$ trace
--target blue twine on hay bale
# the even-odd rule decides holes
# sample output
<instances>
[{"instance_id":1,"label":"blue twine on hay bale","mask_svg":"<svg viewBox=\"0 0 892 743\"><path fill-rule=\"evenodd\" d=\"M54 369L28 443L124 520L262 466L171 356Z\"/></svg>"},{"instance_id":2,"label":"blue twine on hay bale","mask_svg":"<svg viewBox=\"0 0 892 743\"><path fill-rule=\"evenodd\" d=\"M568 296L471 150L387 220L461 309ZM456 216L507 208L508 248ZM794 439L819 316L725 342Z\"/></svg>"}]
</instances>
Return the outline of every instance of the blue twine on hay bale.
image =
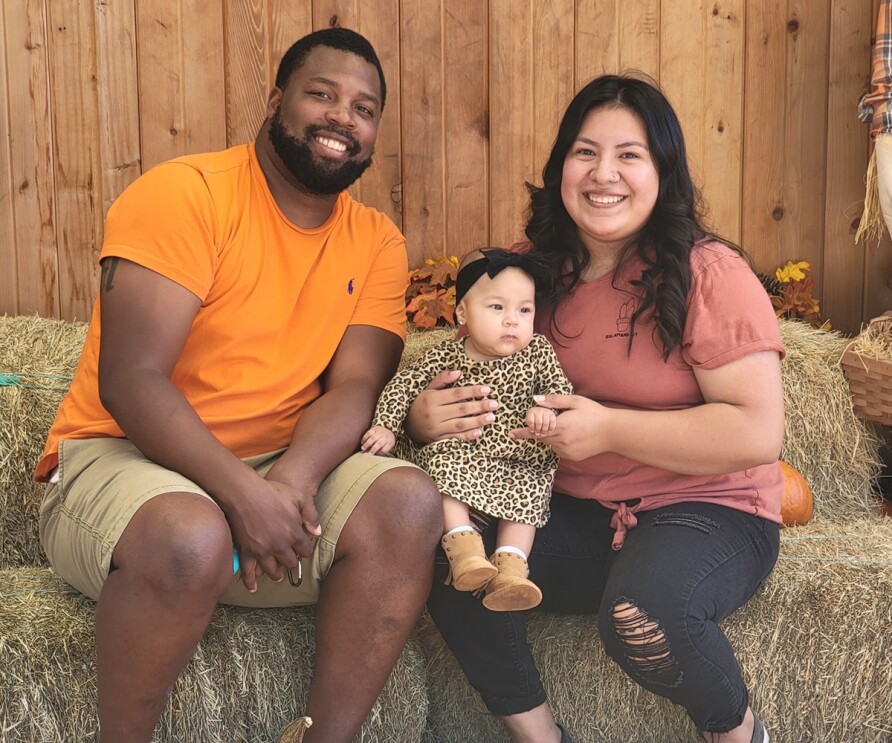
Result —
<instances>
[{"instance_id":1,"label":"blue twine on hay bale","mask_svg":"<svg viewBox=\"0 0 892 743\"><path fill-rule=\"evenodd\" d=\"M52 380L57 380L69 382L73 379L72 375L60 375L29 373L24 373L20 374L5 372L0 372L0 387L17 387L24 388L66 392L69 387L53 386L26 382L24 377Z\"/></svg>"}]
</instances>

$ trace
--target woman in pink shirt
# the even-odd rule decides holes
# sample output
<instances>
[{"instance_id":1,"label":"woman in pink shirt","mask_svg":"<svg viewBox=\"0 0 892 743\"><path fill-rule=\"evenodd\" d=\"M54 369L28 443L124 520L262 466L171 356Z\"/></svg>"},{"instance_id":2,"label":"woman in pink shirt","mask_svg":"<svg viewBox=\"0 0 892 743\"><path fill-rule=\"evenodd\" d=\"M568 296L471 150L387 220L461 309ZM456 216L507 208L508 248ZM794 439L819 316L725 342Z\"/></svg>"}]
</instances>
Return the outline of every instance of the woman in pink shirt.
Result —
<instances>
[{"instance_id":1,"label":"woman in pink shirt","mask_svg":"<svg viewBox=\"0 0 892 743\"><path fill-rule=\"evenodd\" d=\"M554 282L547 304L537 316L537 329L550 339L577 394L544 396L538 404L560 410L556 431L542 438L561 458L554 489L551 520L538 532L529 560L530 576L543 590L542 611L599 614L601 636L609 656L638 684L682 706L709 743L768 743L768 734L752 709L734 652L718 623L747 601L767 577L777 559L782 481L778 460L783 433L783 403L780 370L783 349L770 300L740 250L708 232L702 224L678 118L665 97L650 83L633 77L603 76L584 86L566 110L540 186L529 186L531 206L523 249L537 252L549 263ZM524 637L524 614L487 612L474 596L447 590L436 578L428 606L438 627L490 711L503 719L515 743L571 741L570 735L553 720L537 670ZM446 436L474 439L500 411L479 387L461 385L456 372L446 370L418 398L406 423L410 436L421 443ZM530 438L532 431L515 430L511 435Z\"/></svg>"}]
</instances>

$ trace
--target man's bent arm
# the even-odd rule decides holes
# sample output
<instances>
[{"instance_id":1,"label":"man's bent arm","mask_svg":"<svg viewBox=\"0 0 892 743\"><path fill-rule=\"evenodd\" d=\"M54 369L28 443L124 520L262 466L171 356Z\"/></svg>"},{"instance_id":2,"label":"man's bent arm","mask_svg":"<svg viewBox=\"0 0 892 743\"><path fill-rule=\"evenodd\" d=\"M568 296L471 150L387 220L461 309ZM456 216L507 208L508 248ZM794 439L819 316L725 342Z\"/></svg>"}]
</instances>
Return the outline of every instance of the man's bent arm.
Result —
<instances>
[{"instance_id":1,"label":"man's bent arm","mask_svg":"<svg viewBox=\"0 0 892 743\"><path fill-rule=\"evenodd\" d=\"M396 370L403 347L402 340L394 333L369 325L354 325L348 327L323 377L323 394L304 411L296 426L290 447L267 476L313 493L328 474L356 450L362 434L367 430L379 395Z\"/></svg>"},{"instance_id":2,"label":"man's bent arm","mask_svg":"<svg viewBox=\"0 0 892 743\"><path fill-rule=\"evenodd\" d=\"M264 480L216 439L169 377L183 348L200 305L199 298L175 282L137 264L122 259L105 258L100 292L101 332L99 383L101 401L127 436L148 458L193 480L218 502L228 519L242 559L243 579L250 591L255 587L255 560L266 574L280 579L283 567L294 567L300 555L310 555L313 542L302 527L301 508L307 496L286 485Z\"/></svg>"},{"instance_id":3,"label":"man's bent arm","mask_svg":"<svg viewBox=\"0 0 892 743\"><path fill-rule=\"evenodd\" d=\"M215 497L241 481L250 480L252 471L214 437L179 390L170 380L170 375L181 353L200 305L200 299L185 288L153 271L123 259L110 257L103 260L100 291L101 339L99 366L99 393L103 404L130 440L150 459L193 480Z\"/></svg>"}]
</instances>

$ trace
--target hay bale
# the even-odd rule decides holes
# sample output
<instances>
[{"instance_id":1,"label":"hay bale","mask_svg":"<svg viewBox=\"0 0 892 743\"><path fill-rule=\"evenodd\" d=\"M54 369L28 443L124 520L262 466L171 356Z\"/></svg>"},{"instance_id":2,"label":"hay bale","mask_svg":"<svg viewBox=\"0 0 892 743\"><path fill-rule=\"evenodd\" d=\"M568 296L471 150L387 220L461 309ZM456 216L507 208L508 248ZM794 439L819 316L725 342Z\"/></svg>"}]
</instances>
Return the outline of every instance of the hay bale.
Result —
<instances>
[{"instance_id":1,"label":"hay bale","mask_svg":"<svg viewBox=\"0 0 892 743\"><path fill-rule=\"evenodd\" d=\"M32 474L58 407L68 387L85 338L86 325L32 316L4 317L0 318L0 374L7 375L0 387L0 566L46 565L46 560L39 546L37 520L44 487L33 481Z\"/></svg>"},{"instance_id":2,"label":"hay bale","mask_svg":"<svg viewBox=\"0 0 892 743\"><path fill-rule=\"evenodd\" d=\"M773 735L787 743L888 743L892 738L888 712L892 704L892 632L892 520L872 519L843 526L824 523L784 530L780 562L760 593L722 625L734 646L752 694L752 701ZM578 743L659 743L694 740L694 728L681 709L639 688L603 653L595 617L532 614L528 633L556 718L568 725ZM430 709L424 743L508 742L499 722L488 716L428 617L419 634L427 657Z\"/></svg>"},{"instance_id":3,"label":"hay bale","mask_svg":"<svg viewBox=\"0 0 892 743\"><path fill-rule=\"evenodd\" d=\"M304 709L314 657L314 612L311 608L266 610L220 607L214 614L204 639L175 687L155 734L155 743L194 741L205 743L259 743L276 740L281 729ZM98 741L95 648L93 635L94 603L73 591L49 570L32 567L0 572L0 726L4 739L23 743L54 743L58 741ZM423 656L415 640L409 642L356 740L405 743L419 741L426 719L427 706Z\"/></svg>"},{"instance_id":4,"label":"hay bale","mask_svg":"<svg viewBox=\"0 0 892 743\"><path fill-rule=\"evenodd\" d=\"M408 330L407 339L400 362L400 368L408 366L421 358L426 351L455 336L456 328L437 328L430 330L421 330L410 324Z\"/></svg>"},{"instance_id":5,"label":"hay bale","mask_svg":"<svg viewBox=\"0 0 892 743\"><path fill-rule=\"evenodd\" d=\"M781 739L790 743L833 741L840 743L888 743L892 738L892 724L887 713L892 705L892 664L888 663L892 647L892 557L892 519L870 519L842 524L821 522L782 531L781 556L763 591L727 622L727 633L736 648L754 694L754 703Z\"/></svg>"},{"instance_id":6,"label":"hay bale","mask_svg":"<svg viewBox=\"0 0 892 743\"><path fill-rule=\"evenodd\" d=\"M851 519L867 518L879 514L880 498L874 490L880 470L879 454L880 440L871 426L855 416L848 384L839 362L848 339L836 332L819 330L801 322L781 320L780 325L782 339L787 351L782 368L786 420L784 442L781 457L800 472L809 484L814 496L814 519L841 523Z\"/></svg>"}]
</instances>

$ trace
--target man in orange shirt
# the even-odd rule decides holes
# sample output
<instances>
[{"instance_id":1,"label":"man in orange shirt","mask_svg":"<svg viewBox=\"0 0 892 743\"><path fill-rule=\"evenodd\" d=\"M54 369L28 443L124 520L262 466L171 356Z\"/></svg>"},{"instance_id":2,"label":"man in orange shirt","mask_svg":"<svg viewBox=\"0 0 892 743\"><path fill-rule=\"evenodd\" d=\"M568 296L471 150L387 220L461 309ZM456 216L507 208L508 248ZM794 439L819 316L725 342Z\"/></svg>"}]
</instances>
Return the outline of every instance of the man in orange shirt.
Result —
<instances>
[{"instance_id":1,"label":"man in orange shirt","mask_svg":"<svg viewBox=\"0 0 892 743\"><path fill-rule=\"evenodd\" d=\"M346 29L326 29L302 38L285 54L267 103L266 119L253 143L221 152L180 158L149 170L129 187L109 210L102 253L101 287L75 378L53 425L36 477L48 483L40 524L42 542L55 569L76 588L97 600L96 623L102 743L149 742L170 689L194 651L218 602L252 606L318 604L315 669L306 712L315 724L296 724L281 740L351 742L386 680L426 600L441 523L440 496L426 475L402 462L355 453L381 390L396 369L405 336L404 294L407 266L404 239L387 216L355 202L344 190L369 166L387 90L380 64L368 40ZM241 569L233 576L233 549Z\"/></svg>"}]
</instances>

